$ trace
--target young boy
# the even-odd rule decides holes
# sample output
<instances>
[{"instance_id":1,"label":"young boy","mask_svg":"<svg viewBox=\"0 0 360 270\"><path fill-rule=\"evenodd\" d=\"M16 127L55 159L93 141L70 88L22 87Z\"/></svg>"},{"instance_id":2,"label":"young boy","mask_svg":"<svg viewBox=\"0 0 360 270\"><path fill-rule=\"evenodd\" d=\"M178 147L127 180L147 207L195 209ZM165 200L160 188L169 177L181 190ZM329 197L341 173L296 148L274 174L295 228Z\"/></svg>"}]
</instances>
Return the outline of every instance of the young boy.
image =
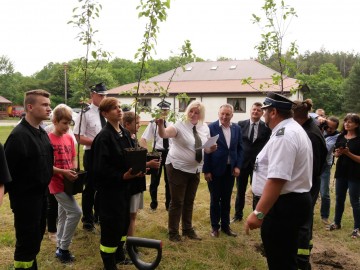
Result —
<instances>
[{"instance_id":1,"label":"young boy","mask_svg":"<svg viewBox=\"0 0 360 270\"><path fill-rule=\"evenodd\" d=\"M135 232L135 222L138 210L143 208L144 203L143 202L143 193L146 189L146 181L145 177L137 178L131 181L130 186L131 199L130 200L130 222L127 236L134 236ZM135 141L135 132L138 132L140 125L140 117L137 115L135 118L135 113L131 111L127 111L129 112L124 112L123 117L123 124L124 128L128 130L132 136ZM152 160L146 163L146 168L159 168L160 164L159 160Z\"/></svg>"},{"instance_id":2,"label":"young boy","mask_svg":"<svg viewBox=\"0 0 360 270\"><path fill-rule=\"evenodd\" d=\"M54 173L49 186L50 193L55 195L58 205L57 245L56 256L63 263L73 262L75 257L69 252L69 247L73 236L82 214L81 209L73 196L69 195L64 192L64 177L72 181L76 181L77 175L73 168L77 167L74 139L67 133L69 129L72 118L72 113L71 108L63 104L59 104L53 111L53 118L54 130L48 134L54 150Z\"/></svg>"}]
</instances>

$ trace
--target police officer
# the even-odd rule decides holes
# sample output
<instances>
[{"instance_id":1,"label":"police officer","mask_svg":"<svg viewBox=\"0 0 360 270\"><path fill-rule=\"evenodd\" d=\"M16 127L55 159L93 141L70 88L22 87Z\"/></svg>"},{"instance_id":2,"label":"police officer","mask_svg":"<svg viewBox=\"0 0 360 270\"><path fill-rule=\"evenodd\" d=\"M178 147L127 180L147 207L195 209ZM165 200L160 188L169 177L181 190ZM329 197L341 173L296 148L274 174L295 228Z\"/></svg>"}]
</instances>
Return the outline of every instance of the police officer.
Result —
<instances>
[{"instance_id":1,"label":"police officer","mask_svg":"<svg viewBox=\"0 0 360 270\"><path fill-rule=\"evenodd\" d=\"M158 129L157 125L153 119L148 125L143 134L140 141L140 145L145 148L147 148L147 142L154 139L154 146L153 148L157 151L162 153L161 160L162 160L160 169L155 173L151 173L151 181L149 189L151 198L150 208L153 210L157 209L158 204L157 195L158 188L160 181L162 173L162 168L164 169L165 191L165 204L166 210L168 210L171 198L169 189L167 172L166 171L165 163L168 152L169 146L172 140L166 138L164 139L160 137L158 133ZM164 100L156 105L162 110L162 116L166 118L170 109L171 103ZM168 123L164 120L164 126L167 127Z\"/></svg>"},{"instance_id":2,"label":"police officer","mask_svg":"<svg viewBox=\"0 0 360 270\"><path fill-rule=\"evenodd\" d=\"M311 187L313 158L311 142L303 128L293 119L292 102L284 96L270 92L265 99L263 108L265 122L273 132L270 139L258 155L254 167L252 190L255 196L261 196L255 210L248 217L245 224L246 234L252 229L261 228L261 236L267 258L269 270L297 270L297 245L299 229L308 219L311 214L311 197L309 191Z\"/></svg>"},{"instance_id":3,"label":"police officer","mask_svg":"<svg viewBox=\"0 0 360 270\"><path fill-rule=\"evenodd\" d=\"M94 231L94 223L98 221L98 217L95 196L95 190L90 168L89 169L90 157L90 151L93 140L95 137L106 123L106 121L104 117L99 114L99 104L107 94L105 83L100 83L90 87L92 103L82 111L80 115L76 119L74 129L74 133L78 143L84 145L84 153L83 162L84 168L87 172L87 178L85 181L85 187L82 194L82 207L83 215L82 219L83 225L83 229L90 231Z\"/></svg>"}]
</instances>

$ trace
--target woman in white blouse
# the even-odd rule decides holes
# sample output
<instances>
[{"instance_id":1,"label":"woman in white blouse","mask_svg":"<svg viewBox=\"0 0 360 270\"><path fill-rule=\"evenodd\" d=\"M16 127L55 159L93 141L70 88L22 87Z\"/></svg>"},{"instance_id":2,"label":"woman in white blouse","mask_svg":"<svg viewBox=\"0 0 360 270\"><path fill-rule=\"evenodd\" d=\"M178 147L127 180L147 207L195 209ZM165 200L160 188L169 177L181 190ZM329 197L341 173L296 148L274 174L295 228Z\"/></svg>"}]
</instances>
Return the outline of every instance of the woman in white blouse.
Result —
<instances>
[{"instance_id":1,"label":"woman in white blouse","mask_svg":"<svg viewBox=\"0 0 360 270\"><path fill-rule=\"evenodd\" d=\"M169 219L168 223L169 235L169 240L176 242L183 240L179 233L180 218L182 221L182 235L195 240L202 240L196 233L192 225L192 220L193 206L200 178L200 174L203 164L203 151L209 153L216 150L216 144L203 150L201 147L207 141L210 136L209 127L204 123L205 113L205 106L199 101L195 100L189 104L185 112L185 120L176 122L174 125L164 128L163 119L156 119L159 129L159 135L163 138L173 138L166 162L166 168L168 176L171 199L169 210Z\"/></svg>"}]
</instances>

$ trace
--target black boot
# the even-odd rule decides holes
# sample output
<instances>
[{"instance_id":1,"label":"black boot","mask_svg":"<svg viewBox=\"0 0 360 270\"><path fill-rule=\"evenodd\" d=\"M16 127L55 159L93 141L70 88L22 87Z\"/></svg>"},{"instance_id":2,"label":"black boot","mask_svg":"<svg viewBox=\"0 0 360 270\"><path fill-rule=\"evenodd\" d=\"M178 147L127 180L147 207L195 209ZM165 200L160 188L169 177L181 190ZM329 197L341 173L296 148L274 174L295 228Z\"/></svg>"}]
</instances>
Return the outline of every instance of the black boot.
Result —
<instances>
[{"instance_id":1,"label":"black boot","mask_svg":"<svg viewBox=\"0 0 360 270\"><path fill-rule=\"evenodd\" d=\"M127 265L133 264L132 263L132 261L128 258L126 256L124 248L124 242L121 242L117 249L115 255L116 253L115 259L116 257L116 264Z\"/></svg>"},{"instance_id":2,"label":"black boot","mask_svg":"<svg viewBox=\"0 0 360 270\"><path fill-rule=\"evenodd\" d=\"M117 266L116 268L115 253L107 253L100 251L101 257L103 261L104 266L104 270L118 270Z\"/></svg>"}]
</instances>

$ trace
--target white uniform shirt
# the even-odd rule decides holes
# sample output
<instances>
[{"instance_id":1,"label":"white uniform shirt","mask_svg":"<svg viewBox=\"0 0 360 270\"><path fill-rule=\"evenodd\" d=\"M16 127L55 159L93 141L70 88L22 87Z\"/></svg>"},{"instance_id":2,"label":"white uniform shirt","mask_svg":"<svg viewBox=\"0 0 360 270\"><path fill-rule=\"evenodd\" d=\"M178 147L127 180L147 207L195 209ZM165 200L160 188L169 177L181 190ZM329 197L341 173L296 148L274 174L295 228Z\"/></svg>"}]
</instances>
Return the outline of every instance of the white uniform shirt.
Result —
<instances>
[{"instance_id":1,"label":"white uniform shirt","mask_svg":"<svg viewBox=\"0 0 360 270\"><path fill-rule=\"evenodd\" d=\"M158 133L158 129L156 123L153 121L151 121L146 128L141 138L145 139L147 142L153 140L155 136L155 128L156 130L156 142L155 149L162 150L164 150L163 143L163 138L160 137ZM166 121L166 127L168 127L173 124ZM170 137L169 142L169 148L172 143L172 139Z\"/></svg>"},{"instance_id":2,"label":"white uniform shirt","mask_svg":"<svg viewBox=\"0 0 360 270\"><path fill-rule=\"evenodd\" d=\"M257 196L261 196L267 179L272 178L279 178L287 181L283 187L281 194L286 194L291 192L300 193L307 192L311 189L312 183L312 177L313 155L312 146L311 142L303 128L292 118L281 121L273 130L269 140L257 157L254 169L252 185L252 191Z\"/></svg>"},{"instance_id":3,"label":"white uniform shirt","mask_svg":"<svg viewBox=\"0 0 360 270\"><path fill-rule=\"evenodd\" d=\"M80 135L93 139L95 138L97 134L101 131L102 128L101 123L98 107L93 104L91 104L89 110L82 114L82 119ZM79 126L81 115L79 114L75 121L75 125L73 131L75 135L79 135ZM84 150L88 150L91 149L91 146L84 145Z\"/></svg>"},{"instance_id":4,"label":"white uniform shirt","mask_svg":"<svg viewBox=\"0 0 360 270\"><path fill-rule=\"evenodd\" d=\"M170 164L171 163L174 168L185 172L192 173L201 172L203 164L204 156L204 152L202 162L198 163L195 159L195 139L193 133L193 129L194 125L187 121L178 121L172 126L176 129L177 135L172 139L172 143L167 157L166 164ZM205 143L210 136L210 132L208 126L204 123L198 123L196 126L197 132L203 144Z\"/></svg>"}]
</instances>

